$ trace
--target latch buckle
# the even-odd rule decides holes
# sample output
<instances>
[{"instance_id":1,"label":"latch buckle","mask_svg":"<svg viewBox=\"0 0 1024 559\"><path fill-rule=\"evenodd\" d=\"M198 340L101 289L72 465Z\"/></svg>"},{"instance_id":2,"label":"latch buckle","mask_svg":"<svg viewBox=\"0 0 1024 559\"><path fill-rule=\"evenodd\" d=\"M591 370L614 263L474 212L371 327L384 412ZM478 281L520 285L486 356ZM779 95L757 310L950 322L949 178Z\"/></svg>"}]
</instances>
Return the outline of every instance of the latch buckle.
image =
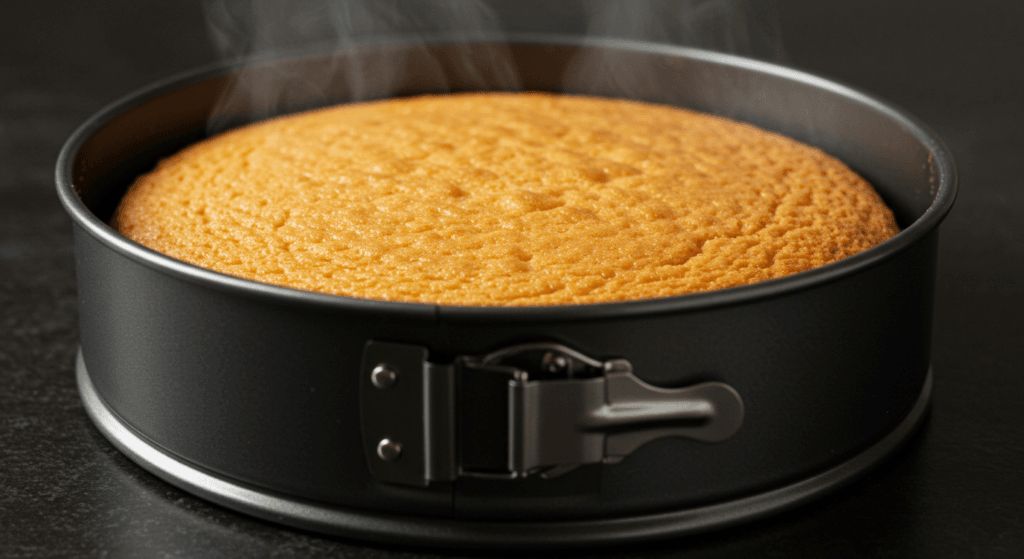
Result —
<instances>
[{"instance_id":1,"label":"latch buckle","mask_svg":"<svg viewBox=\"0 0 1024 559\"><path fill-rule=\"evenodd\" d=\"M615 463L649 441L664 437L683 437L711 443L727 440L739 430L744 416L742 400L736 391L722 382L709 382L670 390L649 385L633 375L631 362L623 359L598 360L560 344L538 343L513 346L481 357L459 356L450 364L429 363L425 347L370 341L364 352L361 398L364 443L371 472L379 481L422 486L469 476L511 480L532 475L553 478L584 464Z\"/></svg>"}]
</instances>

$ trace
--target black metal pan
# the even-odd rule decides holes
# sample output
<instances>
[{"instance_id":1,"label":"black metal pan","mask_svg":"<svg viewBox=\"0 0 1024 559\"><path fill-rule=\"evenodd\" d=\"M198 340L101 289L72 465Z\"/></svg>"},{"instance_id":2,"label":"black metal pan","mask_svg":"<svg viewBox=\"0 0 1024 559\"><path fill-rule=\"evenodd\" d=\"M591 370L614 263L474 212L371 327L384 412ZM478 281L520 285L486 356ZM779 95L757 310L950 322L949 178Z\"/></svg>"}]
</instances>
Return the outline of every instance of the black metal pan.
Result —
<instances>
[{"instance_id":1,"label":"black metal pan","mask_svg":"<svg viewBox=\"0 0 1024 559\"><path fill-rule=\"evenodd\" d=\"M452 41L423 46L395 42L338 53L205 69L151 86L106 108L74 132L56 165L59 196L74 221L82 339L77 371L83 402L99 429L135 462L171 483L233 509L301 528L378 541L470 547L587 545L667 537L729 525L786 509L843 486L891 454L923 419L931 388L929 357L938 225L952 205L957 184L953 162L942 142L912 117L882 101L833 82L776 65L686 48L607 40L521 38L505 45ZM873 249L824 267L764 283L702 294L611 304L523 308L460 307L360 300L255 283L185 264L133 243L106 225L114 206L134 177L152 168L157 160L204 136L211 112L238 72L322 76L343 61L369 67L403 56L405 63L380 96L494 88L485 72L462 72L465 60L506 47L524 89L622 96L698 109L749 122L820 147L868 178L893 209L903 232ZM355 86L341 74L316 95L294 97L279 112L350 100ZM579 72L581 60L604 60L610 68L647 68L646 77ZM268 115L242 110L227 115L235 123Z\"/></svg>"}]
</instances>

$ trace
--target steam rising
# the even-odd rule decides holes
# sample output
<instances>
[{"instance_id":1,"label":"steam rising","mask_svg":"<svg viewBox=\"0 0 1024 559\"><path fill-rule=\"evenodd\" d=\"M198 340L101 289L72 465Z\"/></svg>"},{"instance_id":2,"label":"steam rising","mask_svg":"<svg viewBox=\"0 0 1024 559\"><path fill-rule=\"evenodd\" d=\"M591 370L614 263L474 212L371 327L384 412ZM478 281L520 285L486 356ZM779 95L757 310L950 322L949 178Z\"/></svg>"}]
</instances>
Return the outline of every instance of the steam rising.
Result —
<instances>
[{"instance_id":1,"label":"steam rising","mask_svg":"<svg viewBox=\"0 0 1024 559\"><path fill-rule=\"evenodd\" d=\"M587 35L653 43L682 45L781 62L785 58L773 4L739 0L608 0L584 4L587 21ZM652 92L672 92L684 86L679 80L695 78L681 75L666 68L637 63L637 58L621 51L607 50L578 57L569 68L563 81L566 90L638 98L650 98Z\"/></svg>"},{"instance_id":2,"label":"steam rising","mask_svg":"<svg viewBox=\"0 0 1024 559\"><path fill-rule=\"evenodd\" d=\"M433 77L426 90L443 91L448 89L446 76L457 75L463 87L519 89L519 81L501 37L499 21L494 11L482 0L413 1L387 0L205 0L207 21L215 47L228 59L333 50L325 66L298 63L248 67L239 73L211 116L208 128L212 133L230 126L240 114L248 119L265 117L287 110L319 105L332 100L330 94L338 89L338 80L344 82L345 100L359 101L389 96L397 92L404 75L411 71ZM445 58L446 68L426 49L429 38L456 35L465 40L495 41L493 46L478 49L454 61ZM362 47L373 48L373 57L347 56L350 51ZM389 41L402 44L404 49L374 48Z\"/></svg>"},{"instance_id":3,"label":"steam rising","mask_svg":"<svg viewBox=\"0 0 1024 559\"><path fill-rule=\"evenodd\" d=\"M204 0L212 41L225 59L276 57L317 51L329 53L318 64L290 63L248 67L237 74L209 120L208 130L215 133L241 121L334 102L380 98L403 93L412 72L421 91L448 92L456 81L462 89L521 89L520 80L508 48L504 46L505 27L521 32L556 29L570 34L684 45L778 61L784 59L774 6L767 1L737 0L605 0L544 2L533 0L508 1L464 0ZM659 68L636 64L635 58L606 51L577 57L569 66L562 81L567 91L641 98L645 92L670 90L679 78ZM441 35L487 43L454 57L437 58L427 46ZM371 49L372 56L350 56L361 47ZM389 42L404 48L387 48Z\"/></svg>"},{"instance_id":4,"label":"steam rising","mask_svg":"<svg viewBox=\"0 0 1024 559\"><path fill-rule=\"evenodd\" d=\"M587 35L615 37L658 43L677 44L777 61L784 59L777 18L772 3L737 0L606 0L598 2L584 2L583 6L588 20Z\"/></svg>"}]
</instances>

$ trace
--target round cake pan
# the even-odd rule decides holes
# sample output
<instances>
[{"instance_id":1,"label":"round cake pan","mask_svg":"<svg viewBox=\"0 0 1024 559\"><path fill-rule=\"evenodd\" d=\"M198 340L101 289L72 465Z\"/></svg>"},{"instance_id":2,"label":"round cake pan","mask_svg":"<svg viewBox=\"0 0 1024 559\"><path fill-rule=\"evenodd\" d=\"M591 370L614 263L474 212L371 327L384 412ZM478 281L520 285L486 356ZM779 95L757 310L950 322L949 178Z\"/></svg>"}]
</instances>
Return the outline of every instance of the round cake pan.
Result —
<instances>
[{"instance_id":1,"label":"round cake pan","mask_svg":"<svg viewBox=\"0 0 1024 559\"><path fill-rule=\"evenodd\" d=\"M74 133L59 156L56 177L59 196L74 222L81 328L78 381L87 412L110 441L143 467L172 484L233 509L296 527L381 542L472 547L552 547L661 538L735 524L788 508L843 486L892 453L924 418L932 384L929 357L938 225L953 204L956 182L952 159L940 140L911 116L876 98L827 80L772 64L686 48L612 40L525 37L498 44L486 41L390 42L339 52L208 68L156 84L105 108ZM894 211L902 232L878 246L843 261L781 279L714 292L634 302L526 308L462 307L360 300L254 283L176 261L129 241L106 224L132 179L177 150L206 136L211 115L241 76L258 81L281 76L330 76L319 90L293 88L277 113L371 97L508 88L622 97L686 107L745 121L819 147L842 160L872 183ZM264 107L234 103L219 119L239 123L271 115ZM351 79L341 68L391 66L386 85ZM505 54L518 77L513 86L490 68L496 54Z\"/></svg>"}]
</instances>

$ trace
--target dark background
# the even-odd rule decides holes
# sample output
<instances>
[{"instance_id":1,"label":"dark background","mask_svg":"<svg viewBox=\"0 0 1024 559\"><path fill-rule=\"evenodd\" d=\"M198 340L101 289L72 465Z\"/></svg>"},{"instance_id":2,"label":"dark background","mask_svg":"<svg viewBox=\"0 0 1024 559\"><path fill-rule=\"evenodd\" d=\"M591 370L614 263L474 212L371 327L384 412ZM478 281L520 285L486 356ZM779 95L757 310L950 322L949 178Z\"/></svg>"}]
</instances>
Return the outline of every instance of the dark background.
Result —
<instances>
[{"instance_id":1,"label":"dark background","mask_svg":"<svg viewBox=\"0 0 1024 559\"><path fill-rule=\"evenodd\" d=\"M577 551L576 556L686 557L1023 557L1024 553L1024 279L1024 179L1024 2L880 1L839 2L779 1L763 29L781 36L781 45L750 44L748 54L770 58L844 82L888 99L927 122L952 149L961 177L957 204L942 227L933 350L936 385L931 415L924 427L900 453L858 483L803 508L762 521L706 535L639 546ZM277 527L203 502L156 479L120 455L91 425L80 404L72 375L78 334L71 226L55 196L52 174L59 147L76 126L107 103L150 82L217 59L197 1L5 1L0 4L0 557L385 557L437 555L435 551L365 545ZM581 31L576 4L562 4L537 21L538 1L498 7L509 28Z\"/></svg>"}]
</instances>

